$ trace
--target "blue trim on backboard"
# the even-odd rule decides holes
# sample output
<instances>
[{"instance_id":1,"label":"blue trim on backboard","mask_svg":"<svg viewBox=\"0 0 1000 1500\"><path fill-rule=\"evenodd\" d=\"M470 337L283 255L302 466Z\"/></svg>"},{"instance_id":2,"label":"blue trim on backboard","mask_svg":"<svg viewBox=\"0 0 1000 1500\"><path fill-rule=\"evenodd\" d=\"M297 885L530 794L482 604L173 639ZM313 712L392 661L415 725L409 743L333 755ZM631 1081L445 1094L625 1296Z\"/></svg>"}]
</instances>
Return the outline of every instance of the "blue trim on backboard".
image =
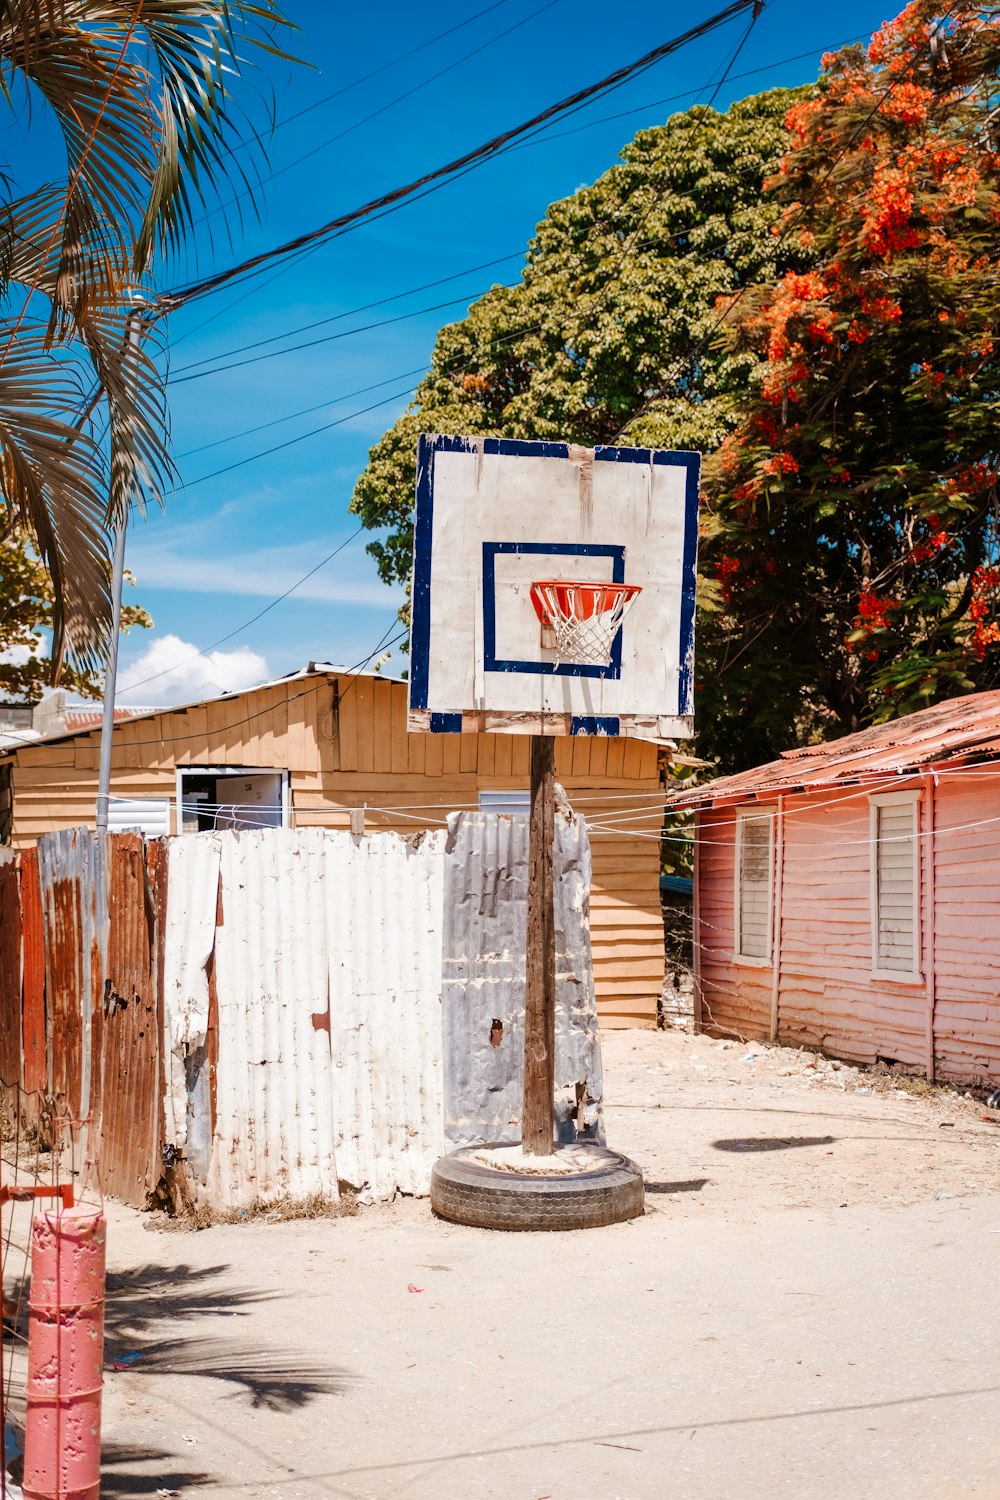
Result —
<instances>
[{"instance_id":1,"label":"blue trim on backboard","mask_svg":"<svg viewBox=\"0 0 1000 1500\"><path fill-rule=\"evenodd\" d=\"M570 736L601 736L618 737L620 733L620 718L613 717L574 716L571 720Z\"/></svg>"},{"instance_id":2,"label":"blue trim on backboard","mask_svg":"<svg viewBox=\"0 0 1000 1500\"><path fill-rule=\"evenodd\" d=\"M430 716L430 733L462 733L462 713L438 712L432 712Z\"/></svg>"},{"instance_id":3,"label":"blue trim on backboard","mask_svg":"<svg viewBox=\"0 0 1000 1500\"><path fill-rule=\"evenodd\" d=\"M567 443L529 440L486 438L481 440L481 451L487 456L537 457L565 459L569 457L569 447Z\"/></svg>"},{"instance_id":4,"label":"blue trim on backboard","mask_svg":"<svg viewBox=\"0 0 1000 1500\"><path fill-rule=\"evenodd\" d=\"M698 454L678 453L665 455L679 466L686 467L685 515L684 545L682 562L679 643L678 701L677 708L678 716L688 716L694 713L693 692L694 636L696 600L700 459Z\"/></svg>"},{"instance_id":5,"label":"blue trim on backboard","mask_svg":"<svg viewBox=\"0 0 1000 1500\"><path fill-rule=\"evenodd\" d=\"M412 709L427 709L429 685L431 594L431 560L433 537L434 458L437 452L482 453L486 455L567 459L570 451L567 443L423 434L418 443L411 630L409 703ZM594 461L684 467L686 471L685 515L679 643L678 716L693 714L693 655L700 457L697 453L608 446L595 447ZM543 663L497 664L492 670L522 671L536 674L611 677L620 675L620 634L616 641L618 660L610 668L561 666L557 669ZM562 550L588 551L583 547L566 549L538 544L537 551L553 553ZM447 713L433 716L435 722L461 720L461 714ZM532 544L517 544L522 551L532 550ZM584 715L572 724L591 722ZM610 726L616 720L595 720ZM610 729L597 732L618 733Z\"/></svg>"},{"instance_id":6,"label":"blue trim on backboard","mask_svg":"<svg viewBox=\"0 0 1000 1500\"><path fill-rule=\"evenodd\" d=\"M488 672L512 672L537 675L583 677L615 680L621 677L622 637L620 628L612 645L610 666L562 663L558 666L548 662L505 659L496 657L495 582L495 559L498 554L605 557L612 561L612 582L624 583L624 547L601 544L563 543L507 543L483 543L483 671Z\"/></svg>"}]
</instances>

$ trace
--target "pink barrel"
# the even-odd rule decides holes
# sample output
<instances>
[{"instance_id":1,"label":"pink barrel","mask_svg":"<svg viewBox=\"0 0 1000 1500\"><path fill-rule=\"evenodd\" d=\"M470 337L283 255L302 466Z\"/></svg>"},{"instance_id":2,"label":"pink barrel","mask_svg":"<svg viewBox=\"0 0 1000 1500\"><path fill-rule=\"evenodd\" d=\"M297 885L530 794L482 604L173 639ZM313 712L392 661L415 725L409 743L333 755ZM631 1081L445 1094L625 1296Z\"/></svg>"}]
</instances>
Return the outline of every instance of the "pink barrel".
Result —
<instances>
[{"instance_id":1,"label":"pink barrel","mask_svg":"<svg viewBox=\"0 0 1000 1500\"><path fill-rule=\"evenodd\" d=\"M105 1219L100 1211L85 1206L37 1214L33 1228L23 1494L29 1500L98 1500L100 1484L100 1430L105 1280Z\"/></svg>"}]
</instances>

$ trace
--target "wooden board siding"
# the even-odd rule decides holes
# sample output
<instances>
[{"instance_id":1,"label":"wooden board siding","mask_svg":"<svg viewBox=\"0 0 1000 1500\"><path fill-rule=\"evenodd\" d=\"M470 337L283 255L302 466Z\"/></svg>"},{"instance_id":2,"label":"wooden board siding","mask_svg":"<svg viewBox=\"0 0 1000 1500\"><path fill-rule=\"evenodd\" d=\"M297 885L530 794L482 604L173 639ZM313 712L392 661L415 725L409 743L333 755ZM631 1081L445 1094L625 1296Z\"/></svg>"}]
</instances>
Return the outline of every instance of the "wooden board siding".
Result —
<instances>
[{"instance_id":1,"label":"wooden board siding","mask_svg":"<svg viewBox=\"0 0 1000 1500\"><path fill-rule=\"evenodd\" d=\"M937 1077L963 1082L1000 1084L1000 823L982 820L1000 816L1000 775L994 768L981 774L943 774L934 793L935 855L934 934L934 1050Z\"/></svg>"},{"instance_id":2,"label":"wooden board siding","mask_svg":"<svg viewBox=\"0 0 1000 1500\"><path fill-rule=\"evenodd\" d=\"M779 995L779 1038L792 1044L818 1047L834 1055L873 1063L879 1056L922 1068L926 1051L926 994L922 976L918 982L877 979L872 976L872 936L870 815L868 795L825 790L806 796L786 798L781 960ZM920 840L921 853L926 855L926 840Z\"/></svg>"},{"instance_id":3,"label":"wooden board siding","mask_svg":"<svg viewBox=\"0 0 1000 1500\"><path fill-rule=\"evenodd\" d=\"M699 842L700 954L702 1024L705 1031L762 1039L769 1034L771 994L771 968L736 961L734 885L737 846L735 809L725 808L700 813L696 821L696 837Z\"/></svg>"},{"instance_id":4,"label":"wooden board siding","mask_svg":"<svg viewBox=\"0 0 1000 1500\"><path fill-rule=\"evenodd\" d=\"M181 711L168 712L116 725L112 761L111 796L176 799L176 767L219 765L288 770L295 826L350 827L350 809L367 805L366 828L411 833L440 824L451 810L477 807L480 790L528 789L529 737L482 734L435 736L406 733L406 684L372 678L298 678ZM659 810L626 825L629 832L594 833L591 906L595 979L602 1022L608 1025L653 1025L664 976L663 933L659 894ZM99 736L97 731L18 751L13 760L14 815L12 843L23 848L51 830L94 824ZM618 814L660 789L658 747L645 742L579 738L556 741L556 776L592 823Z\"/></svg>"},{"instance_id":5,"label":"wooden board siding","mask_svg":"<svg viewBox=\"0 0 1000 1500\"><path fill-rule=\"evenodd\" d=\"M932 1058L936 1076L962 1083L1000 1083L1000 824L993 823L1000 776L995 770L976 773L943 773L936 788L926 789L926 777L898 778L898 791L922 789L918 826L921 973L918 981L877 978L872 972L870 803L867 792L826 788L785 799L778 1018L778 1039L870 1064L883 1057L925 1072ZM735 807L731 806L699 814L700 864L701 965L705 1029L759 1039L768 1036L773 966L753 969L734 962Z\"/></svg>"}]
</instances>

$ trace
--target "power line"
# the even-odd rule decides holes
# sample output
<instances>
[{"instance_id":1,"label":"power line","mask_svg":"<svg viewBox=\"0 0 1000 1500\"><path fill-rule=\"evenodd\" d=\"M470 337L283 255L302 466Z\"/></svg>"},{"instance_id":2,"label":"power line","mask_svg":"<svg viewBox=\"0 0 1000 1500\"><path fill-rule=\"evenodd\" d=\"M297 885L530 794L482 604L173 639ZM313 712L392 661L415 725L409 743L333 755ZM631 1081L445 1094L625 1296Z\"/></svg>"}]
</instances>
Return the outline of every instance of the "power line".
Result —
<instances>
[{"instance_id":1,"label":"power line","mask_svg":"<svg viewBox=\"0 0 1000 1500\"><path fill-rule=\"evenodd\" d=\"M158 305L161 315L217 290L272 262L350 230L380 210L386 210L413 198L422 189L427 189L478 165L512 142L540 128L550 120L582 106L592 98L616 88L649 69L662 59L759 4L761 0L734 0L726 9L583 89L579 90L520 124L505 131L440 167L433 169L414 180L291 240L249 258L226 270L160 295Z\"/></svg>"},{"instance_id":2,"label":"power line","mask_svg":"<svg viewBox=\"0 0 1000 1500\"><path fill-rule=\"evenodd\" d=\"M775 240L775 251L779 248L801 221L840 163L877 114L896 88L904 81L922 55L931 50L935 38L962 1L954 0L952 5L938 23L938 28L919 50L912 55L905 68L893 77L888 87L836 156L810 194L799 206L798 212L791 217ZM621 439L630 425L648 413L652 406L664 393L665 387L677 377L688 363L704 350L706 346L750 289L749 281L738 292L704 335L696 341L676 364L659 391L651 394L629 418L615 436L616 443Z\"/></svg>"},{"instance_id":3,"label":"power line","mask_svg":"<svg viewBox=\"0 0 1000 1500\"><path fill-rule=\"evenodd\" d=\"M613 114L595 119L566 131L550 132L541 137L510 147L512 153L572 136L608 123L613 123L650 110L692 98L700 94L707 85L702 85L696 89L691 89ZM799 61L815 57L819 52L837 50L866 39L871 33L864 32L848 38L833 47L817 48L777 60L763 66L730 75L727 81L733 83L766 73Z\"/></svg>"},{"instance_id":4,"label":"power line","mask_svg":"<svg viewBox=\"0 0 1000 1500\"><path fill-rule=\"evenodd\" d=\"M220 469L174 487L172 494L181 493L208 481L222 476L255 461L281 451L391 403L407 395L412 395L416 387L410 386L365 408L350 413L283 442L234 462Z\"/></svg>"},{"instance_id":5,"label":"power line","mask_svg":"<svg viewBox=\"0 0 1000 1500\"><path fill-rule=\"evenodd\" d=\"M476 301L485 294L481 290L456 297L442 303L420 308L371 323L288 346L227 364L211 365L208 369L198 370L191 366L183 368L191 373L178 373L167 378L167 385L184 383L295 352L301 352L318 346L389 326L431 313ZM349 313L339 315L346 317ZM265 340L269 343L275 340Z\"/></svg>"},{"instance_id":6,"label":"power line","mask_svg":"<svg viewBox=\"0 0 1000 1500\"><path fill-rule=\"evenodd\" d=\"M290 337L296 336L364 312L378 308L448 283L465 276L506 263L511 260L524 258L526 252L522 249L417 286L300 326L273 336L240 346L194 361L175 372L174 378L183 376L205 364L254 350Z\"/></svg>"},{"instance_id":7,"label":"power line","mask_svg":"<svg viewBox=\"0 0 1000 1500\"><path fill-rule=\"evenodd\" d=\"M286 337L293 336L355 313L366 311L423 290L428 290L437 285L445 284L449 280L457 279L464 274L470 274L510 260L521 258L526 254L522 249L507 256L471 267L450 277L426 283L402 293L335 315L327 319L322 319L303 325L283 335L275 335L272 340L261 340L254 343L238 347L214 358L226 358L230 354L240 353ZM568 131L539 135L532 139L511 147L510 151L518 151L576 134L606 123L610 123L640 113L697 96L709 84L704 84L695 89L691 89L678 94L659 99L623 112L602 117ZM730 75L728 81L731 83L759 75L807 58L814 57L818 49L811 50L779 59L761 67ZM172 339L172 347L203 331L204 327L221 317L252 295L263 289L259 286L247 290L225 308L205 319L184 333ZM262 285L268 286L294 264L295 260L291 260L279 270ZM864 39L868 33L861 33L843 40L837 47L841 48ZM208 362L209 357L204 360L193 361L191 365L184 367L184 371ZM308 106L309 110L317 106ZM298 118L293 116L288 119Z\"/></svg>"},{"instance_id":8,"label":"power line","mask_svg":"<svg viewBox=\"0 0 1000 1500\"><path fill-rule=\"evenodd\" d=\"M412 370L389 377L384 380L339 396L324 400L315 405L252 427L177 454L177 461L208 450L258 433L342 402L394 383L399 380L423 374L427 367L423 365Z\"/></svg>"},{"instance_id":9,"label":"power line","mask_svg":"<svg viewBox=\"0 0 1000 1500\"><path fill-rule=\"evenodd\" d=\"M411 97L505 38L562 1L546 0L546 2L507 28L367 114L263 178L262 183L267 183L295 168ZM251 191L247 186L212 212L217 213L236 203Z\"/></svg>"},{"instance_id":10,"label":"power line","mask_svg":"<svg viewBox=\"0 0 1000 1500\"><path fill-rule=\"evenodd\" d=\"M293 593L305 582L324 567L362 534L364 527L360 527L323 558L311 569L256 614L219 639L172 666L133 683L123 690L132 693L136 689L170 674L203 657L256 623Z\"/></svg>"}]
</instances>

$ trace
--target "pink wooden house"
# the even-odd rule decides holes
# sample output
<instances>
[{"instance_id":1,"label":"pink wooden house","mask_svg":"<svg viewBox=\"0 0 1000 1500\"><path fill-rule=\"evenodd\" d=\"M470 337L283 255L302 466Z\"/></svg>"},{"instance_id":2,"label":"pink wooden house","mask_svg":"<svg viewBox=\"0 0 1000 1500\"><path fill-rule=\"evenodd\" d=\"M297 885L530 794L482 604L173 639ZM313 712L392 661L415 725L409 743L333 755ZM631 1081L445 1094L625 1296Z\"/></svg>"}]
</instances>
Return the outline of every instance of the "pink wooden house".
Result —
<instances>
[{"instance_id":1,"label":"pink wooden house","mask_svg":"<svg viewBox=\"0 0 1000 1500\"><path fill-rule=\"evenodd\" d=\"M971 1084L1000 1083L1000 691L961 697L834 742L786 752L779 760L675 797L672 806L697 809L694 921L696 1020L707 1031L806 1046L858 1061L894 1060L933 1077Z\"/></svg>"}]
</instances>

